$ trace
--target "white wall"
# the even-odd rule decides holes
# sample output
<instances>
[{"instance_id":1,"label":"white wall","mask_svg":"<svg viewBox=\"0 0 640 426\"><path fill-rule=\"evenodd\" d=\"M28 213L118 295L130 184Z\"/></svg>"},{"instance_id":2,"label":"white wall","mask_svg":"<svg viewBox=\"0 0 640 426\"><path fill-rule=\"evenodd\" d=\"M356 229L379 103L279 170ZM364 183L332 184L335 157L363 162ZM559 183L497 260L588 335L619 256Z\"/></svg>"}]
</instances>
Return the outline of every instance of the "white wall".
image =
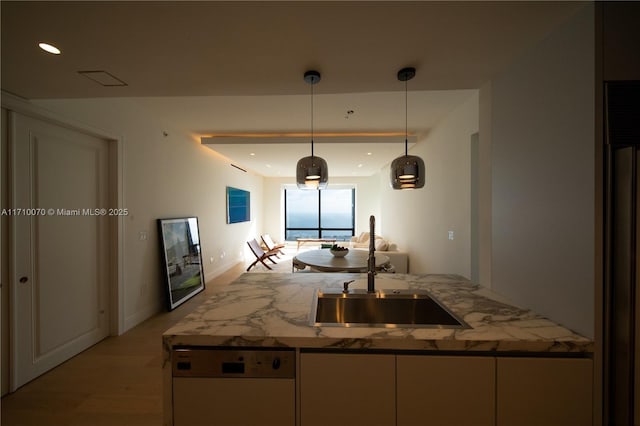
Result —
<instances>
[{"instance_id":1,"label":"white wall","mask_svg":"<svg viewBox=\"0 0 640 426\"><path fill-rule=\"evenodd\" d=\"M356 185L356 235L363 231L368 231L369 216L374 215L378 217L380 213L380 200L378 187L379 175L377 174L370 177L353 177L349 178L341 177L333 177L329 176L329 189L331 185L340 184ZM273 238L281 241L284 240L284 201L282 197L284 185L295 184L295 177L289 178L264 178L263 190L264 198L263 225L264 233L270 234Z\"/></svg>"},{"instance_id":2,"label":"white wall","mask_svg":"<svg viewBox=\"0 0 640 426\"><path fill-rule=\"evenodd\" d=\"M492 148L492 288L508 297L516 303L530 308L587 336L593 336L594 318L593 308L594 288L594 86L594 5L588 5L548 38L527 52L501 75L491 82Z\"/></svg>"},{"instance_id":3,"label":"white wall","mask_svg":"<svg viewBox=\"0 0 640 426\"><path fill-rule=\"evenodd\" d=\"M186 216L198 216L205 277L208 281L239 261L246 255L246 240L262 233L262 177L237 170L191 136L172 131L170 123L161 122L136 109L122 99L84 99L80 100L42 100L34 103L74 120L106 131L110 134L121 135L124 146L124 206L131 212L124 222L124 328L129 329L164 308L164 290L159 255L156 219ZM227 185L251 191L251 222L226 225L226 210L225 189ZM139 239L139 232L147 232L148 238L145 242Z\"/></svg>"},{"instance_id":4,"label":"white wall","mask_svg":"<svg viewBox=\"0 0 640 426\"><path fill-rule=\"evenodd\" d=\"M477 185L478 191L478 240L479 284L491 289L492 277L491 273L492 261L492 231L491 227L492 221L492 213L491 208L492 204L491 143L492 138L491 129L491 83L489 82L479 89L479 128L478 177L479 181Z\"/></svg>"},{"instance_id":5,"label":"white wall","mask_svg":"<svg viewBox=\"0 0 640 426\"><path fill-rule=\"evenodd\" d=\"M380 176L381 222L381 233L398 243L400 249L410 253L410 273L448 273L459 274L468 278L470 274L470 145L471 135L478 131L479 103L477 91L454 110L410 150L410 154L419 156L426 162L426 187L413 191L400 191L392 190L389 183L389 166L385 167ZM454 240L448 240L448 230L454 231Z\"/></svg>"}]
</instances>

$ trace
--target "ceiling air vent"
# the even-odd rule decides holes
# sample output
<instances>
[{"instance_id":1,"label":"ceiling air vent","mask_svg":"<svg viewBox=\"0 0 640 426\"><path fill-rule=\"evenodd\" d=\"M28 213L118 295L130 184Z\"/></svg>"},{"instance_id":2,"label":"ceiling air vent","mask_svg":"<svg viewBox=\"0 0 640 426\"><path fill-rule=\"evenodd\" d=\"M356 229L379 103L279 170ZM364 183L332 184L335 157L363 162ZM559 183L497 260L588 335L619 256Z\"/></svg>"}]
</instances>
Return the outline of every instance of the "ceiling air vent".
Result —
<instances>
[{"instance_id":1,"label":"ceiling air vent","mask_svg":"<svg viewBox=\"0 0 640 426\"><path fill-rule=\"evenodd\" d=\"M105 87L126 86L128 84L109 73L100 69L95 71L78 71L78 73L92 80Z\"/></svg>"}]
</instances>

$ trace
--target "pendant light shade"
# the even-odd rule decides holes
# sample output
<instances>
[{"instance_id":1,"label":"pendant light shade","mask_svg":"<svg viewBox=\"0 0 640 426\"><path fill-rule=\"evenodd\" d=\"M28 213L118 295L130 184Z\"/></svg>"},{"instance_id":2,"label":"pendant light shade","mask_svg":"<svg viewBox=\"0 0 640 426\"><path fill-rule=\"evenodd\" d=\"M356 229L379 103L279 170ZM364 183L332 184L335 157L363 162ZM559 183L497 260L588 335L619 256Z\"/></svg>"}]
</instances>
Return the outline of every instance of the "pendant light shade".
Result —
<instances>
[{"instance_id":1,"label":"pendant light shade","mask_svg":"<svg viewBox=\"0 0 640 426\"><path fill-rule=\"evenodd\" d=\"M322 189L326 188L328 181L328 169L327 162L323 159L314 155L313 126L313 85L320 81L320 73L316 71L307 71L304 75L304 81L311 85L311 156L304 157L297 162L296 173L296 182L299 189Z\"/></svg>"},{"instance_id":2,"label":"pendant light shade","mask_svg":"<svg viewBox=\"0 0 640 426\"><path fill-rule=\"evenodd\" d=\"M327 163L323 158L311 155L300 159L297 164L296 175L296 180L298 188L303 189L322 189L326 188L328 181L328 168Z\"/></svg>"},{"instance_id":3,"label":"pendant light shade","mask_svg":"<svg viewBox=\"0 0 640 426\"><path fill-rule=\"evenodd\" d=\"M425 181L424 170L425 172L425 166L424 162L420 157L411 155L406 155L394 159L391 165L391 184L393 189L398 189L402 190L407 189L415 189L424 187Z\"/></svg>"},{"instance_id":4,"label":"pendant light shade","mask_svg":"<svg viewBox=\"0 0 640 426\"><path fill-rule=\"evenodd\" d=\"M410 189L416 189L424 187L425 183L425 165L423 160L419 156L408 155L408 130L407 123L408 119L407 96L407 81L413 78L416 72L415 68L403 68L397 73L398 80L405 82L405 155L394 159L391 165L390 172L390 182L393 189L401 190Z\"/></svg>"}]
</instances>

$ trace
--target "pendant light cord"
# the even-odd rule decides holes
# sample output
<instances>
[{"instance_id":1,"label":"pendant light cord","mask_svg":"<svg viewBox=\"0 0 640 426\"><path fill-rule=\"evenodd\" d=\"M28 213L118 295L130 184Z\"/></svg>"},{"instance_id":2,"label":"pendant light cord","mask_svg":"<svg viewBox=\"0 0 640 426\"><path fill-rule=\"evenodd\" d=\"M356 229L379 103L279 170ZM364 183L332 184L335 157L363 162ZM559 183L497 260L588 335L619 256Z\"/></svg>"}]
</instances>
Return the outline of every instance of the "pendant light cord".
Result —
<instances>
[{"instance_id":1,"label":"pendant light cord","mask_svg":"<svg viewBox=\"0 0 640 426\"><path fill-rule=\"evenodd\" d=\"M408 102L407 98L408 98L407 92L408 80L405 80L405 156L408 156Z\"/></svg>"},{"instance_id":2,"label":"pendant light cord","mask_svg":"<svg viewBox=\"0 0 640 426\"><path fill-rule=\"evenodd\" d=\"M314 95L313 88L315 82L312 79L311 86L311 155L313 158L314 154L314 142L313 138L314 118L314 104L313 99Z\"/></svg>"}]
</instances>

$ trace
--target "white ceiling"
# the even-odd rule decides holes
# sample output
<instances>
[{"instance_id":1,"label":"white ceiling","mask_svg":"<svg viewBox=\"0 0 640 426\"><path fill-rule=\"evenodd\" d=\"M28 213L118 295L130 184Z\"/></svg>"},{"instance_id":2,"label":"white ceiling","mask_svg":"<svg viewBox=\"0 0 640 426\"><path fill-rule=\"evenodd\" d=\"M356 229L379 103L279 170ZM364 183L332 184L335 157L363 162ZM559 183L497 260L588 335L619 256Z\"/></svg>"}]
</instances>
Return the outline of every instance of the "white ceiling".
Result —
<instances>
[{"instance_id":1,"label":"white ceiling","mask_svg":"<svg viewBox=\"0 0 640 426\"><path fill-rule=\"evenodd\" d=\"M395 76L404 65L417 67L417 76L409 82L409 131L421 138L443 117L517 57L525 49L537 42L582 6L579 2L426 2L372 1L338 2L318 1L253 2L233 1L51 2L1 1L1 90L29 99L50 98L120 98L129 103L133 102L169 128L201 138L218 134L308 132L310 127L310 87L302 79L305 70L316 69L322 73L322 80L314 86L315 97L314 132L404 132L404 85ZM316 140L315 153L328 161L331 176L362 176L375 171L403 152L402 137L400 143L351 143L345 139L327 143ZM278 145L245 141L216 147L233 162L267 176L293 176L295 160L310 153L309 143ZM103 87L77 72L103 69L127 83L124 87ZM36 48L39 41L47 41L60 47L63 55L53 56Z\"/></svg>"},{"instance_id":2,"label":"white ceiling","mask_svg":"<svg viewBox=\"0 0 640 426\"><path fill-rule=\"evenodd\" d=\"M355 93L314 96L314 153L328 161L330 176L370 176L404 152L405 111L403 90L396 92ZM136 104L163 122L180 123L181 129L189 131L195 139L230 133L259 133L265 135L296 132L310 133L310 95L289 95L285 96L243 96L164 98L136 98ZM310 155L310 136L297 139L277 137L238 137L223 139L218 143L211 141L206 145L241 167L265 176L280 177L295 177L295 164L301 157ZM408 117L409 129L413 142L418 137L423 137L441 119L472 94L474 90L452 90L448 91L413 91L408 93L409 112ZM342 137L322 138L317 135L327 132L349 134L393 132L402 136Z\"/></svg>"}]
</instances>

